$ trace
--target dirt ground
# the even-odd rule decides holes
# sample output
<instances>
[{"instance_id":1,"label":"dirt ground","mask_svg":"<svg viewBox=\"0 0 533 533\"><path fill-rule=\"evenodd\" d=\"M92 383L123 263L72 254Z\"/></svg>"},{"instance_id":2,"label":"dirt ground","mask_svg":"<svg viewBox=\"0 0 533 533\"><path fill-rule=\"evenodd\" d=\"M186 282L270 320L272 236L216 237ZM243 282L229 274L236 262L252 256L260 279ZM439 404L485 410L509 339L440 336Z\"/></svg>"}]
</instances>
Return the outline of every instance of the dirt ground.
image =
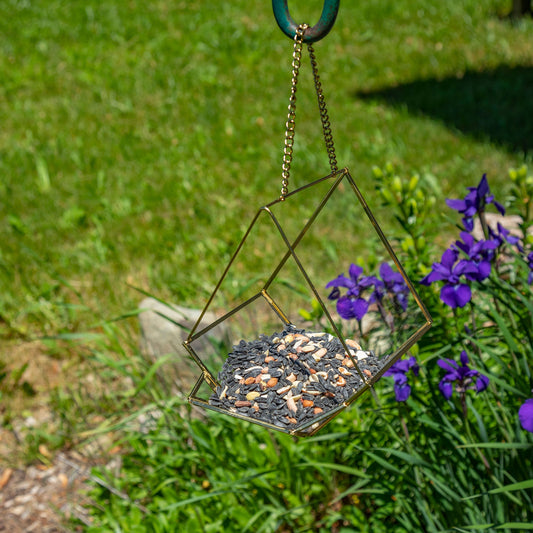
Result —
<instances>
[{"instance_id":1,"label":"dirt ground","mask_svg":"<svg viewBox=\"0 0 533 533\"><path fill-rule=\"evenodd\" d=\"M82 505L87 502L84 493L84 484L90 474L90 466L87 460L75 452L65 453L59 452L48 466L41 464L15 469L7 467L0 472L0 532L13 533L59 533L77 531L76 527L68 526L67 522L74 517L84 524L91 524L87 511Z\"/></svg>"},{"instance_id":2,"label":"dirt ground","mask_svg":"<svg viewBox=\"0 0 533 533\"><path fill-rule=\"evenodd\" d=\"M102 461L97 457L107 443L97 450L93 443L88 446L82 442L76 449L49 451L44 444L38 445L38 452L28 453L27 435L37 431L53 432L56 426L50 400L50 391L74 379L73 360L59 359L52 354L40 342L15 342L2 344L0 352L0 365L4 378L0 385L0 532L19 533L60 533L82 530L83 526L75 527L71 519L76 519L82 524L90 524L90 518L84 504L88 503L86 482L90 477L91 466ZM27 384L27 390L32 390L33 394L27 394L22 387L23 382ZM15 383L17 369L25 370Z\"/></svg>"}]
</instances>

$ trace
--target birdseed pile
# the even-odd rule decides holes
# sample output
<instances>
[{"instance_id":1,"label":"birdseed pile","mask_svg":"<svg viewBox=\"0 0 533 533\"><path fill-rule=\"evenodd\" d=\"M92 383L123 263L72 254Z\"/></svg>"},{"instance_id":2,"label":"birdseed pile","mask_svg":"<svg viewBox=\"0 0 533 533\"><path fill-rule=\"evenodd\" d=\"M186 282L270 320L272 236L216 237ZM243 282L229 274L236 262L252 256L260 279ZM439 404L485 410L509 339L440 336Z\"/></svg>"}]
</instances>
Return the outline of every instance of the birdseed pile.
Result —
<instances>
[{"instance_id":1,"label":"birdseed pile","mask_svg":"<svg viewBox=\"0 0 533 533\"><path fill-rule=\"evenodd\" d=\"M288 326L283 332L269 336L261 335L259 339L248 342L241 340L228 356L218 376L219 385L208 401L211 405L287 429L294 428L320 415L338 407L352 396L364 383L339 339L327 333L311 333ZM371 378L384 365L372 352L363 351L356 341L348 339L346 343L361 373L367 378Z\"/></svg>"}]
</instances>

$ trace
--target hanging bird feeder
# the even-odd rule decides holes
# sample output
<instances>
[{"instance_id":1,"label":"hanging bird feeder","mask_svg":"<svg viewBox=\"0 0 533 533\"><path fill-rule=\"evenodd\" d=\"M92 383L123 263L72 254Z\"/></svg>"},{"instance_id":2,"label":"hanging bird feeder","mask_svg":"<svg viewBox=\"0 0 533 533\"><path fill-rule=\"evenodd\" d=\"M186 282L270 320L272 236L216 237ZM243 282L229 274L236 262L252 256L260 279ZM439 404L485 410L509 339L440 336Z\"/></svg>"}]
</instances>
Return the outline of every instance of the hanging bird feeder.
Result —
<instances>
[{"instance_id":1,"label":"hanging bird feeder","mask_svg":"<svg viewBox=\"0 0 533 533\"><path fill-rule=\"evenodd\" d=\"M314 434L371 387L430 327L431 319L347 167L338 170L331 128L312 42L318 41L331 30L338 12L339 0L326 0L320 21L313 27L298 25L290 17L286 0L273 0L274 13L281 30L294 40L291 89L284 145L280 196L259 208L184 345L202 372L188 398L192 404L293 435L304 436ZM289 184L295 129L297 84L304 42L308 48L331 173L289 192ZM364 301L361 295L370 286L362 281L357 260L364 257L372 236L381 244L388 278L375 287L375 296ZM208 310L219 313L217 319L206 325L204 318ZM225 332L223 338L213 336L214 327ZM347 276L341 274L350 265ZM364 318L358 310L362 304ZM339 289L347 289L342 297Z\"/></svg>"}]
</instances>

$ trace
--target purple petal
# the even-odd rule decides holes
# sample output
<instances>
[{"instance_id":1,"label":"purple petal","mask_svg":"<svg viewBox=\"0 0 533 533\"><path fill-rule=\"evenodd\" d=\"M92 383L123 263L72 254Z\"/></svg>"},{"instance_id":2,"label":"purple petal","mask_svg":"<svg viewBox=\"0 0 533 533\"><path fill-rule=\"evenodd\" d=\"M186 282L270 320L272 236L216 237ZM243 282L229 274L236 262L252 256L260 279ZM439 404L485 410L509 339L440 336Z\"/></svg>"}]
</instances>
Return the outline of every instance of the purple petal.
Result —
<instances>
[{"instance_id":1,"label":"purple petal","mask_svg":"<svg viewBox=\"0 0 533 533\"><path fill-rule=\"evenodd\" d=\"M341 297L337 302L337 312L343 319L347 320L354 319L361 320L366 313L368 309L368 303L365 299L359 298L354 300L347 297Z\"/></svg>"},{"instance_id":2,"label":"purple petal","mask_svg":"<svg viewBox=\"0 0 533 533\"><path fill-rule=\"evenodd\" d=\"M477 187L477 194L480 196L484 196L490 192L487 179L485 174L484 173L480 182Z\"/></svg>"},{"instance_id":3,"label":"purple petal","mask_svg":"<svg viewBox=\"0 0 533 533\"><path fill-rule=\"evenodd\" d=\"M383 280L385 280L391 276L394 272L390 266L387 262L383 262L380 266L379 271L380 275Z\"/></svg>"},{"instance_id":4,"label":"purple petal","mask_svg":"<svg viewBox=\"0 0 533 533\"><path fill-rule=\"evenodd\" d=\"M379 271L382 279L385 283L402 283L403 279L402 275L398 272L394 271L388 263L385 262L381 264Z\"/></svg>"},{"instance_id":5,"label":"purple petal","mask_svg":"<svg viewBox=\"0 0 533 533\"><path fill-rule=\"evenodd\" d=\"M439 389L445 398L448 400L451 398L453 392L453 388L452 383L448 382L443 379L439 383Z\"/></svg>"},{"instance_id":6,"label":"purple petal","mask_svg":"<svg viewBox=\"0 0 533 533\"><path fill-rule=\"evenodd\" d=\"M443 280L447 280L450 275L450 272L446 270L443 266L438 263L434 263L433 266L434 270L424 277L420 282L421 284L425 285L429 285L433 282Z\"/></svg>"},{"instance_id":7,"label":"purple petal","mask_svg":"<svg viewBox=\"0 0 533 533\"><path fill-rule=\"evenodd\" d=\"M478 272L478 268L476 264L471 260L461 259L453 270L453 275L460 276L464 274L472 274L476 275Z\"/></svg>"},{"instance_id":8,"label":"purple petal","mask_svg":"<svg viewBox=\"0 0 533 533\"><path fill-rule=\"evenodd\" d=\"M455 246L460 250L462 251L470 257L471 251L471 246L458 240L458 241L455 242Z\"/></svg>"},{"instance_id":9,"label":"purple petal","mask_svg":"<svg viewBox=\"0 0 533 533\"><path fill-rule=\"evenodd\" d=\"M396 296L396 300L401 307L402 307L403 311L406 311L408 307L408 294L397 294Z\"/></svg>"},{"instance_id":10,"label":"purple petal","mask_svg":"<svg viewBox=\"0 0 533 533\"><path fill-rule=\"evenodd\" d=\"M352 301L346 297L341 297L337 302L336 308L338 313L343 319L348 320L355 318L352 305Z\"/></svg>"},{"instance_id":11,"label":"purple petal","mask_svg":"<svg viewBox=\"0 0 533 533\"><path fill-rule=\"evenodd\" d=\"M447 305L453 309L458 307L463 308L471 299L471 290L469 286L464 284L460 284L458 285L445 285L441 290L440 297L443 302Z\"/></svg>"},{"instance_id":12,"label":"purple petal","mask_svg":"<svg viewBox=\"0 0 533 533\"><path fill-rule=\"evenodd\" d=\"M353 309L354 315L357 320L361 320L367 312L368 311L368 307L369 305L367 301L362 298L358 298L357 300L353 301L352 306L353 304Z\"/></svg>"},{"instance_id":13,"label":"purple petal","mask_svg":"<svg viewBox=\"0 0 533 533\"><path fill-rule=\"evenodd\" d=\"M351 288L355 285L353 281L342 274L336 278L327 283L326 288L334 287L338 287Z\"/></svg>"},{"instance_id":14,"label":"purple petal","mask_svg":"<svg viewBox=\"0 0 533 533\"><path fill-rule=\"evenodd\" d=\"M449 248L443 253L441 260L441 265L445 267L448 271L450 271L457 259L458 255L457 251L453 249Z\"/></svg>"},{"instance_id":15,"label":"purple petal","mask_svg":"<svg viewBox=\"0 0 533 533\"><path fill-rule=\"evenodd\" d=\"M493 203L497 209L500 213L501 215L505 215L505 209L503 205L496 201L493 201Z\"/></svg>"},{"instance_id":16,"label":"purple petal","mask_svg":"<svg viewBox=\"0 0 533 533\"><path fill-rule=\"evenodd\" d=\"M402 402L406 401L409 397L411 392L411 386L407 384L406 384L402 386L395 386L395 393L396 399L398 402Z\"/></svg>"},{"instance_id":17,"label":"purple petal","mask_svg":"<svg viewBox=\"0 0 533 533\"><path fill-rule=\"evenodd\" d=\"M532 398L525 401L520 408L518 412L519 420L522 428L529 432L533 433L533 398Z\"/></svg>"},{"instance_id":18,"label":"purple petal","mask_svg":"<svg viewBox=\"0 0 533 533\"><path fill-rule=\"evenodd\" d=\"M491 240L482 241L482 244L481 249L484 250L492 250L496 249L499 245L499 243L498 239L489 239ZM514 244L510 240L511 244ZM519 240L518 237L517 240Z\"/></svg>"},{"instance_id":19,"label":"purple petal","mask_svg":"<svg viewBox=\"0 0 533 533\"><path fill-rule=\"evenodd\" d=\"M469 363L469 359L467 354L466 351L463 350L460 355L460 359L461 363L463 366L467 366Z\"/></svg>"},{"instance_id":20,"label":"purple petal","mask_svg":"<svg viewBox=\"0 0 533 533\"><path fill-rule=\"evenodd\" d=\"M464 243L470 248L474 245L475 241L473 236L469 233L464 231L460 232L460 236Z\"/></svg>"},{"instance_id":21,"label":"purple petal","mask_svg":"<svg viewBox=\"0 0 533 533\"><path fill-rule=\"evenodd\" d=\"M358 283L360 287L365 288L370 287L376 285L383 285L383 284L377 277L373 276L368 276L361 278Z\"/></svg>"},{"instance_id":22,"label":"purple petal","mask_svg":"<svg viewBox=\"0 0 533 533\"><path fill-rule=\"evenodd\" d=\"M418 365L414 356L411 356L409 360L408 359L409 366L412 370L415 376L418 376L419 370L419 365Z\"/></svg>"},{"instance_id":23,"label":"purple petal","mask_svg":"<svg viewBox=\"0 0 533 533\"><path fill-rule=\"evenodd\" d=\"M350 277L353 281L355 283L360 275L363 273L363 268L359 266L352 263L349 268L349 273Z\"/></svg>"},{"instance_id":24,"label":"purple petal","mask_svg":"<svg viewBox=\"0 0 533 533\"><path fill-rule=\"evenodd\" d=\"M328 296L328 299L331 300L337 300L340 296L340 291L338 287L334 287Z\"/></svg>"},{"instance_id":25,"label":"purple petal","mask_svg":"<svg viewBox=\"0 0 533 533\"><path fill-rule=\"evenodd\" d=\"M479 374L479 375L476 382L476 390L478 393L481 392L487 388L489 383L489 379L486 375Z\"/></svg>"},{"instance_id":26,"label":"purple petal","mask_svg":"<svg viewBox=\"0 0 533 533\"><path fill-rule=\"evenodd\" d=\"M490 276L491 270L491 263L488 261L482 261L477 265L478 269L478 274L477 281L482 281Z\"/></svg>"},{"instance_id":27,"label":"purple petal","mask_svg":"<svg viewBox=\"0 0 533 533\"><path fill-rule=\"evenodd\" d=\"M441 368L448 372L453 373L454 373L458 366L456 362L450 359L444 358L446 359L440 359L437 361L437 365Z\"/></svg>"},{"instance_id":28,"label":"purple petal","mask_svg":"<svg viewBox=\"0 0 533 533\"><path fill-rule=\"evenodd\" d=\"M461 199L446 199L446 204L451 208L460 212L463 212L467 207L465 200Z\"/></svg>"},{"instance_id":29,"label":"purple petal","mask_svg":"<svg viewBox=\"0 0 533 533\"><path fill-rule=\"evenodd\" d=\"M394 379L395 385L403 385L407 384L407 378L405 374L400 372L398 372L394 374Z\"/></svg>"},{"instance_id":30,"label":"purple petal","mask_svg":"<svg viewBox=\"0 0 533 533\"><path fill-rule=\"evenodd\" d=\"M467 217L463 217L462 221L464 226L467 231L472 231L474 227L474 223L472 215Z\"/></svg>"},{"instance_id":31,"label":"purple petal","mask_svg":"<svg viewBox=\"0 0 533 533\"><path fill-rule=\"evenodd\" d=\"M409 362L408 360L400 360L395 363L390 369L394 368L395 372L403 373L404 374L408 371L410 367Z\"/></svg>"},{"instance_id":32,"label":"purple petal","mask_svg":"<svg viewBox=\"0 0 533 533\"><path fill-rule=\"evenodd\" d=\"M427 286L431 285L433 282L438 280L439 279L435 279L434 272L432 271L419 281L420 284Z\"/></svg>"}]
</instances>

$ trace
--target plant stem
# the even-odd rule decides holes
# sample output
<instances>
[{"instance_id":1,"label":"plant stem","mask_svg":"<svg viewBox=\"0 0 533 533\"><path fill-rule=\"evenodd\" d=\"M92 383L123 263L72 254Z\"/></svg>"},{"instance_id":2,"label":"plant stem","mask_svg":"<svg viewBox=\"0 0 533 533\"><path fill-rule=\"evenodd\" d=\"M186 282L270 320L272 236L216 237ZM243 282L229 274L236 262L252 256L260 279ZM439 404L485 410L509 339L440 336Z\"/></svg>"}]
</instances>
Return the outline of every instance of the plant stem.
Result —
<instances>
[{"instance_id":1,"label":"plant stem","mask_svg":"<svg viewBox=\"0 0 533 533\"><path fill-rule=\"evenodd\" d=\"M488 225L487 224L484 210L483 210L478 213L478 214L485 240L487 240L489 237Z\"/></svg>"}]
</instances>

